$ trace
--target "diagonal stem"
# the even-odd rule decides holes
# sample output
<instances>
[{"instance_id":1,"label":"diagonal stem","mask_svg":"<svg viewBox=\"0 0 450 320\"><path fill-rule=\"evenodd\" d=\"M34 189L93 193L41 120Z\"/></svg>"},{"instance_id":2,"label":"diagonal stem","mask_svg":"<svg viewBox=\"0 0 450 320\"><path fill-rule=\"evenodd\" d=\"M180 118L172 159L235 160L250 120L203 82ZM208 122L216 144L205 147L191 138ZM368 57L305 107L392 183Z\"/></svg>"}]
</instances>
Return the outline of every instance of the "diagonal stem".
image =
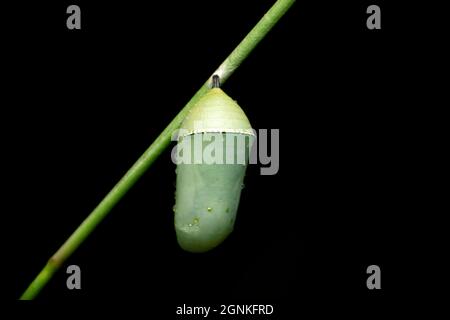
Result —
<instances>
[{"instance_id":1,"label":"diagonal stem","mask_svg":"<svg viewBox=\"0 0 450 320\"><path fill-rule=\"evenodd\" d=\"M212 79L212 75L218 75L223 84L229 77L239 66L256 46L265 36L292 5L296 0L278 0L218 68L156 139L98 205L50 259L42 270L29 286L20 298L22 300L29 300L34 299L45 286L53 275L94 230L97 226L153 163L163 151L167 148L170 143L172 134L180 125L184 118L200 97L204 95L211 87Z\"/></svg>"}]
</instances>

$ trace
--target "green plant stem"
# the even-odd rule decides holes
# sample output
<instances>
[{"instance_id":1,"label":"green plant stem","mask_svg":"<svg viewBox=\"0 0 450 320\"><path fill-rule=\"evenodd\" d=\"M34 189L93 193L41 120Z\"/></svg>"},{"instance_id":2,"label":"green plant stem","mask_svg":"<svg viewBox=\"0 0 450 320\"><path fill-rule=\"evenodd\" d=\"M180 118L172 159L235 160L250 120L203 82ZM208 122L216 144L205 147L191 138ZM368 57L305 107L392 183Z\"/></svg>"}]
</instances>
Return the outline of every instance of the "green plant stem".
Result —
<instances>
[{"instance_id":1,"label":"green plant stem","mask_svg":"<svg viewBox=\"0 0 450 320\"><path fill-rule=\"evenodd\" d=\"M272 28L296 0L278 0L211 76L149 147L91 213L50 259L42 270L19 299L24 300L30 300L35 298L52 277L53 275L90 234L127 192L145 172L165 149L169 146L173 132L178 128L185 117L201 96L203 96L211 87L212 76L218 74L223 84L229 77L239 66L256 46Z\"/></svg>"}]
</instances>

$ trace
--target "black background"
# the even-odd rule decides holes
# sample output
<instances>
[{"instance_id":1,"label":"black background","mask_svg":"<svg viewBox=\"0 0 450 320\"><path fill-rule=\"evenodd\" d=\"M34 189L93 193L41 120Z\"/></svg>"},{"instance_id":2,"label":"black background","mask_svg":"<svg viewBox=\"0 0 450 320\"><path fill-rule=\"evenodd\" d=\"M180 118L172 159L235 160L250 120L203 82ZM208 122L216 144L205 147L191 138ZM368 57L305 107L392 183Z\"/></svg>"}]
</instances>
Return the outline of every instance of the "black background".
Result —
<instances>
[{"instance_id":1,"label":"black background","mask_svg":"<svg viewBox=\"0 0 450 320\"><path fill-rule=\"evenodd\" d=\"M175 167L170 160L170 152L165 152L65 265L78 264L82 271L82 291L67 291L65 266L40 294L38 301L92 301L96 300L145 301L147 313L174 314L175 307L182 304L275 303L278 313L311 309L319 313L339 309L381 310L402 294L402 239L398 232L414 196L406 190L412 182L405 153L409 140L404 132L411 112L404 103L405 87L411 76L410 36L421 31L399 21L406 7L395 8L384 2L298 1L222 88L243 107L254 128L280 128L280 172L274 176L260 176L258 165L249 166L234 233L217 249L200 256L184 252L177 246L173 223ZM53 4L35 3L16 5L3 11L4 25L2 108L4 199L1 212L7 221L1 226L7 233L4 260L9 273L2 280L1 292L10 300L16 300L50 257L177 113L271 5L273 1L201 1L159 2L61 1ZM82 30L66 30L66 9L69 4L79 4L82 12ZM382 30L366 29L366 7L377 3L382 9ZM373 263L382 269L382 291L368 291L366 268Z\"/></svg>"}]
</instances>

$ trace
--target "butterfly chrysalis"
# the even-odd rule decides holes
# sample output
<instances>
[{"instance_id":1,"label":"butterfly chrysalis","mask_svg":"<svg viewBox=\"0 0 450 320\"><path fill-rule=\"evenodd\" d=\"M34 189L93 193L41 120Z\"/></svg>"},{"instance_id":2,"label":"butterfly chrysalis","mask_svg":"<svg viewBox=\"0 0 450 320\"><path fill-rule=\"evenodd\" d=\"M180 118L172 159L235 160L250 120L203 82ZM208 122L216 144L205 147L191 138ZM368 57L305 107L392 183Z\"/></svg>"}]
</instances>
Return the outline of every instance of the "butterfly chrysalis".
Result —
<instances>
[{"instance_id":1,"label":"butterfly chrysalis","mask_svg":"<svg viewBox=\"0 0 450 320\"><path fill-rule=\"evenodd\" d=\"M217 246L232 232L238 208L246 167L255 135L245 114L238 104L227 95L219 88L218 77L213 76L213 86L195 105L180 126L177 149L182 151L185 162L178 162L176 171L177 175L176 183L175 226L178 243L184 250L192 252L205 252Z\"/></svg>"}]
</instances>

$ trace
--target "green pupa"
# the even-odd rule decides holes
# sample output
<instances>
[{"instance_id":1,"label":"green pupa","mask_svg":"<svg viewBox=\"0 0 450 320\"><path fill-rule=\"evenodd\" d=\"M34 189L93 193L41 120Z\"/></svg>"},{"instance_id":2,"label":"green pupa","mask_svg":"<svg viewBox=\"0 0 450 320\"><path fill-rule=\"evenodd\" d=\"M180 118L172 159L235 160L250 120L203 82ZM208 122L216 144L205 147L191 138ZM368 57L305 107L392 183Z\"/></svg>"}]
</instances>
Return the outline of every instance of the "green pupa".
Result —
<instances>
[{"instance_id":1,"label":"green pupa","mask_svg":"<svg viewBox=\"0 0 450 320\"><path fill-rule=\"evenodd\" d=\"M247 164L255 135L248 119L239 105L219 88L219 77L214 75L212 88L199 100L186 117L180 127L177 147L182 149L189 154L186 163L177 162L175 217L174 221L178 244L185 250L191 252L204 252L212 249L224 241L233 230ZM215 161L207 161L206 155L211 154L215 157ZM196 145L196 141L202 141L200 148Z\"/></svg>"}]
</instances>

